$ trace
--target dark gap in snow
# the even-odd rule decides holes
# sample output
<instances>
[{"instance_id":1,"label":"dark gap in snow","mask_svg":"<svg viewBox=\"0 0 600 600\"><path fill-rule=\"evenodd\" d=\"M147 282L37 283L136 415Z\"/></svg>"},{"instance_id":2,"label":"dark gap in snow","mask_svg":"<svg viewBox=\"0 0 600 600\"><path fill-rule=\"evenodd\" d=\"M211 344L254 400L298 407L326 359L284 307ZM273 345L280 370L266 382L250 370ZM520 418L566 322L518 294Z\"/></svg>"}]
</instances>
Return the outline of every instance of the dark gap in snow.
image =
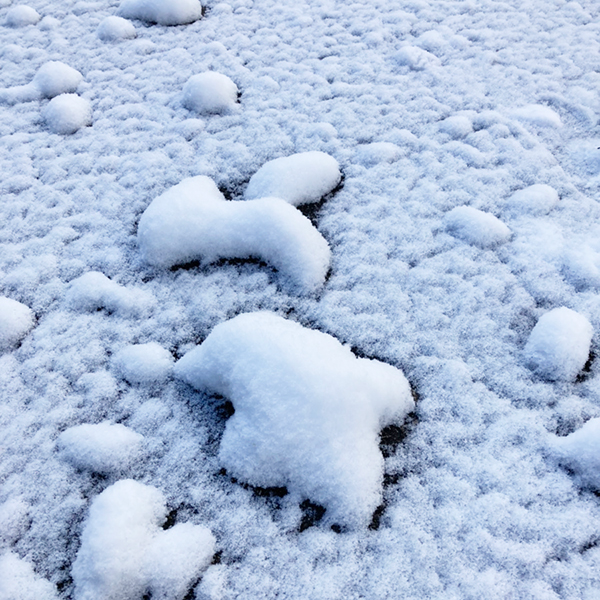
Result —
<instances>
[{"instance_id":1,"label":"dark gap in snow","mask_svg":"<svg viewBox=\"0 0 600 600\"><path fill-rule=\"evenodd\" d=\"M380 433L380 438L379 447L384 458L388 458L395 453L399 444L403 442L408 435L415 429L418 419L416 412L411 412L406 417L402 424L392 424L382 429Z\"/></svg>"},{"instance_id":2,"label":"dark gap in snow","mask_svg":"<svg viewBox=\"0 0 600 600\"><path fill-rule=\"evenodd\" d=\"M590 351L587 362L585 364L582 370L577 376L576 383L581 383L585 381L590 377L591 373L592 365L596 357L595 351L591 350Z\"/></svg>"},{"instance_id":3,"label":"dark gap in snow","mask_svg":"<svg viewBox=\"0 0 600 600\"><path fill-rule=\"evenodd\" d=\"M381 518L386 508L386 504L380 504L376 509L373 514L372 520L368 527L369 530L375 531L379 529L381 522Z\"/></svg>"},{"instance_id":4,"label":"dark gap in snow","mask_svg":"<svg viewBox=\"0 0 600 600\"><path fill-rule=\"evenodd\" d=\"M224 401L216 407L216 412L218 416L222 419L226 420L230 418L235 412L234 406L231 401L224 399L220 397L218 398Z\"/></svg>"},{"instance_id":5,"label":"dark gap in snow","mask_svg":"<svg viewBox=\"0 0 600 600\"><path fill-rule=\"evenodd\" d=\"M303 204L296 207L300 212L310 220L313 226L317 227L321 209L322 209L326 202L332 199L334 195L338 193L344 186L345 177L342 173L340 181L334 189L324 196L317 202Z\"/></svg>"},{"instance_id":6,"label":"dark gap in snow","mask_svg":"<svg viewBox=\"0 0 600 600\"><path fill-rule=\"evenodd\" d=\"M288 494L288 490L285 486L281 487L267 487L267 488L245 485L243 486L253 490L254 497L271 498L282 498Z\"/></svg>"},{"instance_id":7,"label":"dark gap in snow","mask_svg":"<svg viewBox=\"0 0 600 600\"><path fill-rule=\"evenodd\" d=\"M588 551L599 546L600 546L600 537L596 537L591 539L587 542L583 544L579 551L580 554L583 554Z\"/></svg>"},{"instance_id":8,"label":"dark gap in snow","mask_svg":"<svg viewBox=\"0 0 600 600\"><path fill-rule=\"evenodd\" d=\"M193 260L186 263L178 264L171 267L170 268L170 272L175 272L179 270L189 270L196 269L200 267L200 261L198 260Z\"/></svg>"},{"instance_id":9,"label":"dark gap in snow","mask_svg":"<svg viewBox=\"0 0 600 600\"><path fill-rule=\"evenodd\" d=\"M310 500L306 499L300 505L303 514L299 528L300 533L320 522L326 511L324 507L318 504L310 502Z\"/></svg>"},{"instance_id":10,"label":"dark gap in snow","mask_svg":"<svg viewBox=\"0 0 600 600\"><path fill-rule=\"evenodd\" d=\"M340 525L338 524L335 524L331 525L331 530L336 533L339 534L340 534L344 532L344 528Z\"/></svg>"},{"instance_id":11,"label":"dark gap in snow","mask_svg":"<svg viewBox=\"0 0 600 600\"><path fill-rule=\"evenodd\" d=\"M168 513L164 523L163 522L162 528L163 530L167 530L171 528L175 525L177 516L178 510L179 509L175 508Z\"/></svg>"},{"instance_id":12,"label":"dark gap in snow","mask_svg":"<svg viewBox=\"0 0 600 600\"><path fill-rule=\"evenodd\" d=\"M222 550L218 550L214 555L212 559L211 564L215 565L217 564L221 564L223 551Z\"/></svg>"},{"instance_id":13,"label":"dark gap in snow","mask_svg":"<svg viewBox=\"0 0 600 600\"><path fill-rule=\"evenodd\" d=\"M242 198L244 189L246 188L248 184L250 179L246 177L246 179L240 181L227 183L218 183L218 189L223 195L227 201L231 201L237 198Z\"/></svg>"}]
</instances>

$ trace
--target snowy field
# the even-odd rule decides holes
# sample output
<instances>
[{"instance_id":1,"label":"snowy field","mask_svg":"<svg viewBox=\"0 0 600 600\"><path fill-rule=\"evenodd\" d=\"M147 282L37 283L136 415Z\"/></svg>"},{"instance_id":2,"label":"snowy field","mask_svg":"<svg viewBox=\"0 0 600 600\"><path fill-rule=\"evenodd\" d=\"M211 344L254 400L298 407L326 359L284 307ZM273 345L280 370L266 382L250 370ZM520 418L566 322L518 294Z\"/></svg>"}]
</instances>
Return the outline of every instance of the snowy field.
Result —
<instances>
[{"instance_id":1,"label":"snowy field","mask_svg":"<svg viewBox=\"0 0 600 600\"><path fill-rule=\"evenodd\" d=\"M0 600L466 599L597 600L600 596L600 6L597 0L225 0L95 0L0 2Z\"/></svg>"}]
</instances>

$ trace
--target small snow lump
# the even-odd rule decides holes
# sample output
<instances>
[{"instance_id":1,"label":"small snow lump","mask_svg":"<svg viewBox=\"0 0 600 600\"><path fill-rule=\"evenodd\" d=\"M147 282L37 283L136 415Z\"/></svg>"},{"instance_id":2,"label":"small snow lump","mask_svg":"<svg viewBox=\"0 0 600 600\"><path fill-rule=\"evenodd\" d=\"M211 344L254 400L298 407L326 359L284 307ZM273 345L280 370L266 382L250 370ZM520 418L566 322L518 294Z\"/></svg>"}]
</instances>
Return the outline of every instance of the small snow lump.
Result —
<instances>
[{"instance_id":1,"label":"small snow lump","mask_svg":"<svg viewBox=\"0 0 600 600\"><path fill-rule=\"evenodd\" d=\"M556 190L550 186L545 184L535 184L517 191L508 198L505 205L507 212L514 215L526 214L539 216L547 214L555 207L559 200L559 196Z\"/></svg>"},{"instance_id":2,"label":"small snow lump","mask_svg":"<svg viewBox=\"0 0 600 600\"><path fill-rule=\"evenodd\" d=\"M20 341L30 330L34 324L34 320L33 313L29 307L15 300L4 297L0 297L0 352L9 349Z\"/></svg>"},{"instance_id":3,"label":"small snow lump","mask_svg":"<svg viewBox=\"0 0 600 600\"><path fill-rule=\"evenodd\" d=\"M524 350L524 354L527 365L540 376L551 381L559 380L566 381L572 381L584 367L588 359L593 331L593 327L586 317L566 307L560 307L545 313L539 320L533 329Z\"/></svg>"},{"instance_id":4,"label":"small snow lump","mask_svg":"<svg viewBox=\"0 0 600 600\"><path fill-rule=\"evenodd\" d=\"M275 197L280 198L295 206L307 203L317 202L336 187L341 180L341 174L338 163L335 158L323 152L317 151L310 151L279 158L267 162L254 174L250 180L244 195L246 200L251 200L266 197Z\"/></svg>"},{"instance_id":5,"label":"small snow lump","mask_svg":"<svg viewBox=\"0 0 600 600\"><path fill-rule=\"evenodd\" d=\"M128 20L118 16L108 16L98 25L97 34L100 40L105 41L113 41L133 39L137 36L136 30L133 24Z\"/></svg>"},{"instance_id":6,"label":"small snow lump","mask_svg":"<svg viewBox=\"0 0 600 600\"><path fill-rule=\"evenodd\" d=\"M535 105L527 105L514 110L512 113L514 117L522 121L528 122L540 127L550 127L557 128L563 126L559 115L553 110L546 106L533 104Z\"/></svg>"},{"instance_id":7,"label":"small snow lump","mask_svg":"<svg viewBox=\"0 0 600 600\"><path fill-rule=\"evenodd\" d=\"M115 368L128 382L141 384L146 383L154 383L163 381L169 377L172 369L173 358L170 352L155 342L133 345L127 346L116 353L113 359L113 364Z\"/></svg>"},{"instance_id":8,"label":"small snow lump","mask_svg":"<svg viewBox=\"0 0 600 600\"><path fill-rule=\"evenodd\" d=\"M207 71L193 76L187 81L183 89L183 98L182 102L184 107L198 113L222 113L234 107L237 101L238 93L238 89L236 85L230 78L223 74L211 71Z\"/></svg>"},{"instance_id":9,"label":"small snow lump","mask_svg":"<svg viewBox=\"0 0 600 600\"><path fill-rule=\"evenodd\" d=\"M6 17L6 25L14 28L37 24L41 18L38 12L34 9L26 5L17 5L9 10Z\"/></svg>"},{"instance_id":10,"label":"small snow lump","mask_svg":"<svg viewBox=\"0 0 600 600\"><path fill-rule=\"evenodd\" d=\"M445 226L448 233L470 244L483 248L489 248L501 243L506 242L510 237L511 231L505 224L492 214L467 206L462 206L452 209L445 217Z\"/></svg>"},{"instance_id":11,"label":"small snow lump","mask_svg":"<svg viewBox=\"0 0 600 600\"><path fill-rule=\"evenodd\" d=\"M412 70L419 71L439 65L440 61L435 55L421 48L414 46L405 46L398 51L393 57L394 61L400 66L407 66Z\"/></svg>"},{"instance_id":12,"label":"small snow lump","mask_svg":"<svg viewBox=\"0 0 600 600\"><path fill-rule=\"evenodd\" d=\"M92 111L90 102L76 94L63 94L53 98L43 110L43 116L49 128L53 133L65 135L72 134L84 127L92 125Z\"/></svg>"},{"instance_id":13,"label":"small snow lump","mask_svg":"<svg viewBox=\"0 0 600 600\"><path fill-rule=\"evenodd\" d=\"M123 0L120 5L118 11L118 15L127 19L135 19L151 23L156 23L161 25L170 26L189 24L201 18L203 10L202 6L198 0Z\"/></svg>"}]
</instances>

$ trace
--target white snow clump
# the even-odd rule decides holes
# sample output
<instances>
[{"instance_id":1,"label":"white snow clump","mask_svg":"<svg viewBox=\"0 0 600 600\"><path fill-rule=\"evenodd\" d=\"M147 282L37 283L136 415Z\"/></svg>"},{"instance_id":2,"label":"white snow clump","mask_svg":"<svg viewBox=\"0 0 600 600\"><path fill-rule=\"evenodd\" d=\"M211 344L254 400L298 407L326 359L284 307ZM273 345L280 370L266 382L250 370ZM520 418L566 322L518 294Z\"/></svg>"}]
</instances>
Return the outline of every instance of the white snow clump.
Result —
<instances>
[{"instance_id":1,"label":"white snow clump","mask_svg":"<svg viewBox=\"0 0 600 600\"><path fill-rule=\"evenodd\" d=\"M307 203L317 202L336 187L341 180L341 174L338 163L332 156L320 151L309 151L275 159L264 164L251 178L244 194L246 200L250 200L267 197L275 197L280 198L295 206Z\"/></svg>"},{"instance_id":2,"label":"white snow clump","mask_svg":"<svg viewBox=\"0 0 600 600\"><path fill-rule=\"evenodd\" d=\"M53 98L43 110L43 116L49 128L53 133L66 135L74 133L83 127L91 126L92 122L92 111L90 102L76 94L62 94Z\"/></svg>"},{"instance_id":3,"label":"white snow clump","mask_svg":"<svg viewBox=\"0 0 600 600\"><path fill-rule=\"evenodd\" d=\"M38 12L34 9L26 5L17 5L9 10L6 17L6 25L14 28L37 24L41 18Z\"/></svg>"},{"instance_id":4,"label":"white snow clump","mask_svg":"<svg viewBox=\"0 0 600 600\"><path fill-rule=\"evenodd\" d=\"M548 214L557 204L559 200L558 192L550 186L545 184L535 184L517 191L506 200L505 207L509 213L517 215L524 214L538 216Z\"/></svg>"},{"instance_id":5,"label":"white snow clump","mask_svg":"<svg viewBox=\"0 0 600 600\"><path fill-rule=\"evenodd\" d=\"M208 71L193 76L187 81L183 89L183 96L182 103L185 108L200 113L221 113L231 109L236 105L238 94L238 89L235 83L227 76L218 72Z\"/></svg>"},{"instance_id":6,"label":"white snow clump","mask_svg":"<svg viewBox=\"0 0 600 600\"><path fill-rule=\"evenodd\" d=\"M308 498L327 507L327 522L344 524L352 527L366 526L380 503L384 461L378 446L380 430L388 424L401 422L414 405L408 382L398 369L378 361L358 358L332 336L309 329L271 313L261 312L240 315L215 327L203 343L185 355L175 366L174 374L197 389L226 396L233 404L236 412L227 422L218 457L229 474L255 486L284 486L300 500Z\"/></svg>"},{"instance_id":7,"label":"white snow clump","mask_svg":"<svg viewBox=\"0 0 600 600\"><path fill-rule=\"evenodd\" d=\"M120 424L114 424L107 421L97 424L84 424L67 429L58 437L58 446L62 457L76 468L102 474L120 473L127 469L141 454L143 436Z\"/></svg>"},{"instance_id":8,"label":"white snow clump","mask_svg":"<svg viewBox=\"0 0 600 600\"><path fill-rule=\"evenodd\" d=\"M10 88L0 89L0 102L5 102L10 104L14 104L20 102L27 102L44 98L53 98L58 95L71 93L75 92L82 81L83 77L81 73L64 63L57 61L50 61L40 67L30 83L22 86L17 86Z\"/></svg>"},{"instance_id":9,"label":"white snow clump","mask_svg":"<svg viewBox=\"0 0 600 600\"><path fill-rule=\"evenodd\" d=\"M113 364L115 368L127 382L140 384L147 383L154 383L162 381L168 378L171 373L174 360L170 352L155 342L133 345L127 346L116 353L113 359Z\"/></svg>"},{"instance_id":10,"label":"white snow clump","mask_svg":"<svg viewBox=\"0 0 600 600\"><path fill-rule=\"evenodd\" d=\"M593 331L593 327L586 317L566 307L561 307L552 310L542 316L533 329L524 350L524 355L527 365L540 376L551 381L559 380L566 381L572 381L582 369L588 360Z\"/></svg>"},{"instance_id":11,"label":"white snow clump","mask_svg":"<svg viewBox=\"0 0 600 600\"><path fill-rule=\"evenodd\" d=\"M580 429L565 437L556 437L552 443L552 448L564 464L572 468L579 477L582 484L600 491L600 418L594 418L585 423Z\"/></svg>"},{"instance_id":12,"label":"white snow clump","mask_svg":"<svg viewBox=\"0 0 600 600\"><path fill-rule=\"evenodd\" d=\"M527 105L512 111L512 115L518 119L542 127L552 127L557 128L563 126L559 115L553 110L546 106L533 104L535 105Z\"/></svg>"},{"instance_id":13,"label":"white snow clump","mask_svg":"<svg viewBox=\"0 0 600 600\"><path fill-rule=\"evenodd\" d=\"M198 0L123 0L120 5L118 11L119 16L129 19L135 19L151 23L156 23L162 25L171 26L189 24L201 18L202 14L202 6Z\"/></svg>"},{"instance_id":14,"label":"white snow clump","mask_svg":"<svg viewBox=\"0 0 600 600\"><path fill-rule=\"evenodd\" d=\"M445 226L448 233L470 244L483 248L489 248L501 243L508 241L512 232L505 224L492 214L467 206L461 206L453 209L445 216Z\"/></svg>"},{"instance_id":15,"label":"white snow clump","mask_svg":"<svg viewBox=\"0 0 600 600\"><path fill-rule=\"evenodd\" d=\"M396 63L401 66L407 66L412 70L420 71L440 64L440 60L436 56L421 48L413 46L405 46L398 51L393 57Z\"/></svg>"},{"instance_id":16,"label":"white snow clump","mask_svg":"<svg viewBox=\"0 0 600 600\"><path fill-rule=\"evenodd\" d=\"M30 330L34 324L34 318L33 313L29 307L15 300L4 297L0 297L0 352L7 350L20 341Z\"/></svg>"},{"instance_id":17,"label":"white snow clump","mask_svg":"<svg viewBox=\"0 0 600 600\"><path fill-rule=\"evenodd\" d=\"M31 564L25 560L21 559L15 553L7 552L0 556L0 600L57 600L58 597L52 584L48 581L35 573Z\"/></svg>"},{"instance_id":18,"label":"white snow clump","mask_svg":"<svg viewBox=\"0 0 600 600\"><path fill-rule=\"evenodd\" d=\"M208 528L188 523L178 524L167 530L162 530L161 526L167 514L164 495L156 488L127 479L117 482L99 494L92 503L82 534L81 545L72 569L72 574L75 587L75 597L81 600L139 600L149 590L155 600L181 600L202 571L210 564L213 555L215 540Z\"/></svg>"},{"instance_id":19,"label":"white snow clump","mask_svg":"<svg viewBox=\"0 0 600 600\"><path fill-rule=\"evenodd\" d=\"M457 139L462 138L473 132L473 126L471 120L467 117L463 115L454 115L442 120L439 125L440 131L449 135L453 139Z\"/></svg>"},{"instance_id":20,"label":"white snow clump","mask_svg":"<svg viewBox=\"0 0 600 600\"><path fill-rule=\"evenodd\" d=\"M264 198L251 202L226 201L210 177L200 176L186 179L154 200L141 217L138 228L138 242L143 255L150 264L161 267L168 267L201 258L203 264L208 264L222 258L261 258L277 269L293 286L304 292L311 292L323 284L329 267L330 251L327 242L304 215L280 198Z\"/></svg>"},{"instance_id":21,"label":"white snow clump","mask_svg":"<svg viewBox=\"0 0 600 600\"><path fill-rule=\"evenodd\" d=\"M118 16L109 16L102 20L97 29L97 34L100 40L105 41L113 41L133 39L138 35L133 24L128 20Z\"/></svg>"}]
</instances>

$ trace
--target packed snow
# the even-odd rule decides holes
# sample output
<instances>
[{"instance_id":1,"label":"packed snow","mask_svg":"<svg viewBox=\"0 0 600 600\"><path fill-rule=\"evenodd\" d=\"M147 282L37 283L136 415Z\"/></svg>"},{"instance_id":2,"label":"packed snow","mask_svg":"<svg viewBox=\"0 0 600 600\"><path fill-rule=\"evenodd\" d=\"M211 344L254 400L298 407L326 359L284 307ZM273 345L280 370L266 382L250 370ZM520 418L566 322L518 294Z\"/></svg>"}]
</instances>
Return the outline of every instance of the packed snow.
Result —
<instances>
[{"instance_id":1,"label":"packed snow","mask_svg":"<svg viewBox=\"0 0 600 600\"><path fill-rule=\"evenodd\" d=\"M182 102L185 107L190 110L199 113L221 113L232 109L236 104L238 96L238 89L235 83L228 77L221 73L208 71L193 76L187 81L183 89L183 98Z\"/></svg>"},{"instance_id":2,"label":"packed snow","mask_svg":"<svg viewBox=\"0 0 600 600\"><path fill-rule=\"evenodd\" d=\"M452 235L470 244L483 248L491 247L507 241L510 237L511 231L505 224L492 214L477 209L469 206L461 206L453 209L446 215L445 222L446 230Z\"/></svg>"},{"instance_id":3,"label":"packed snow","mask_svg":"<svg viewBox=\"0 0 600 600\"><path fill-rule=\"evenodd\" d=\"M366 526L382 500L383 460L378 447L378 434L382 428L393 423L400 424L414 407L409 384L400 371L384 363L356 357L333 337L310 329L271 313L262 312L241 315L217 326L200 346L186 354L176 365L174 374L197 389L225 396L232 401L235 413L227 423L219 451L220 460L230 474L255 486L268 487L286 487L301 500L309 499L327 507L327 522L353 526Z\"/></svg>"},{"instance_id":4,"label":"packed snow","mask_svg":"<svg viewBox=\"0 0 600 600\"><path fill-rule=\"evenodd\" d=\"M170 375L172 368L173 358L170 352L155 342L151 342L144 344L139 344L127 346L118 351L114 356L113 361L114 368L125 379L131 383L151 383L164 381Z\"/></svg>"},{"instance_id":5,"label":"packed snow","mask_svg":"<svg viewBox=\"0 0 600 600\"><path fill-rule=\"evenodd\" d=\"M152 23L169 26L183 25L191 23L201 18L202 14L202 6L198 0L122 0L117 13L122 17L129 19L136 19Z\"/></svg>"},{"instance_id":6,"label":"packed snow","mask_svg":"<svg viewBox=\"0 0 600 600\"><path fill-rule=\"evenodd\" d=\"M0 297L0 352L10 348L22 340L22 339L34 325L34 315L30 308L23 304L13 299L4 297Z\"/></svg>"},{"instance_id":7,"label":"packed snow","mask_svg":"<svg viewBox=\"0 0 600 600\"><path fill-rule=\"evenodd\" d=\"M515 215L529 215L540 216L548 214L551 210L555 208L559 201L559 195L557 191L549 185L543 184L535 184L517 191L508 198L505 204L506 211L510 214Z\"/></svg>"},{"instance_id":8,"label":"packed snow","mask_svg":"<svg viewBox=\"0 0 600 600\"><path fill-rule=\"evenodd\" d=\"M92 122L92 112L91 105L89 101L75 94L62 94L53 98L44 109L43 114L45 120L49 128L53 133L66 135L74 133L83 127L91 126Z\"/></svg>"}]
</instances>

